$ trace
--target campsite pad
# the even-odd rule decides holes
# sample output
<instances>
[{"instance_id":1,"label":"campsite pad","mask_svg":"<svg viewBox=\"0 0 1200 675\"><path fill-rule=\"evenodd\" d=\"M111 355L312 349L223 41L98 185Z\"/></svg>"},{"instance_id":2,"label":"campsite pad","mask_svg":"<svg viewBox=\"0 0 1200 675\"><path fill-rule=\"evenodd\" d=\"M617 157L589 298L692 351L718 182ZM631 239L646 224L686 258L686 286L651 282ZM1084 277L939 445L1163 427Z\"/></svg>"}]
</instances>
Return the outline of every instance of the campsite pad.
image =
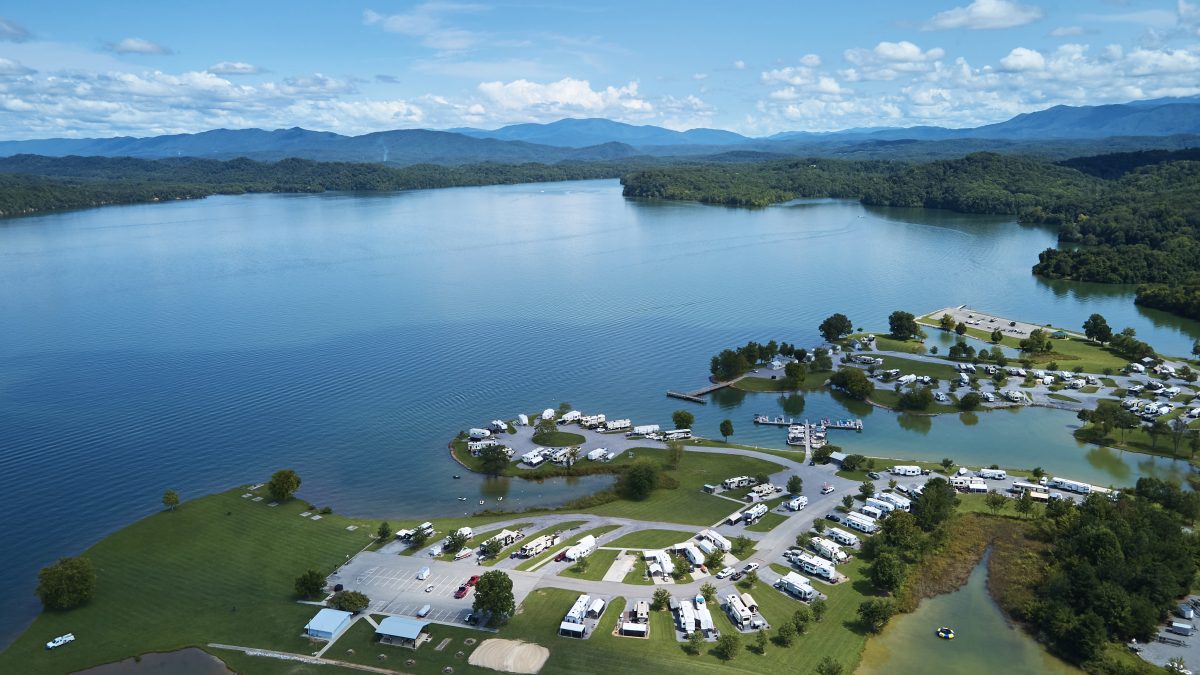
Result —
<instances>
[{"instance_id":1,"label":"campsite pad","mask_svg":"<svg viewBox=\"0 0 1200 675\"><path fill-rule=\"evenodd\" d=\"M549 649L536 644L493 638L484 641L472 652L468 660L469 664L506 672L533 675L540 670L549 656Z\"/></svg>"}]
</instances>

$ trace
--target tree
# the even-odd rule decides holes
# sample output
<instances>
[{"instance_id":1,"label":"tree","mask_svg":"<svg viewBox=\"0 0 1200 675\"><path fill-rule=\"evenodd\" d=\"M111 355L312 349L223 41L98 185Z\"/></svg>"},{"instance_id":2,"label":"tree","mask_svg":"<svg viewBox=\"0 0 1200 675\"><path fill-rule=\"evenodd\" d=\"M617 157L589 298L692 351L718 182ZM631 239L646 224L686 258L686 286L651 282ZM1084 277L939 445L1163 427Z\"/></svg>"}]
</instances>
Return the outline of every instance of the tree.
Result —
<instances>
[{"instance_id":1,"label":"tree","mask_svg":"<svg viewBox=\"0 0 1200 675\"><path fill-rule=\"evenodd\" d=\"M832 375L829 380L831 385L840 389L847 395L858 400L866 399L874 390L874 386L863 371L857 368L842 368Z\"/></svg>"},{"instance_id":2,"label":"tree","mask_svg":"<svg viewBox=\"0 0 1200 675\"><path fill-rule=\"evenodd\" d=\"M776 641L780 646L789 647L793 644L797 634L797 630L792 623L785 623L778 628L776 637Z\"/></svg>"},{"instance_id":3,"label":"tree","mask_svg":"<svg viewBox=\"0 0 1200 675\"><path fill-rule=\"evenodd\" d=\"M827 602L822 598L817 597L808 605L811 611L815 622L821 622L827 611Z\"/></svg>"},{"instance_id":4,"label":"tree","mask_svg":"<svg viewBox=\"0 0 1200 675\"><path fill-rule=\"evenodd\" d=\"M325 582L324 576L317 570L309 569L295 579L294 587L297 595L304 599L314 599L321 596L324 592Z\"/></svg>"},{"instance_id":5,"label":"tree","mask_svg":"<svg viewBox=\"0 0 1200 675\"><path fill-rule=\"evenodd\" d=\"M918 336L921 332L913 314L902 311L895 311L890 314L888 319L891 337L900 340L906 340Z\"/></svg>"},{"instance_id":6,"label":"tree","mask_svg":"<svg viewBox=\"0 0 1200 675\"><path fill-rule=\"evenodd\" d=\"M833 452L835 451L833 447L829 445L826 445L813 451L812 459L817 463L823 465L828 463Z\"/></svg>"},{"instance_id":7,"label":"tree","mask_svg":"<svg viewBox=\"0 0 1200 675\"><path fill-rule=\"evenodd\" d=\"M900 552L900 554L910 560L915 560L918 556L924 537L912 514L902 511L896 511L882 522L880 538L884 544Z\"/></svg>"},{"instance_id":8,"label":"tree","mask_svg":"<svg viewBox=\"0 0 1200 675\"><path fill-rule=\"evenodd\" d=\"M853 496L848 494L843 496L841 502L844 508L848 510L852 508L854 501Z\"/></svg>"},{"instance_id":9,"label":"tree","mask_svg":"<svg viewBox=\"0 0 1200 675\"><path fill-rule=\"evenodd\" d=\"M456 553L466 546L468 539L465 533L459 531L455 531L446 536L446 542L443 548L444 552L452 555Z\"/></svg>"},{"instance_id":10,"label":"tree","mask_svg":"<svg viewBox=\"0 0 1200 675\"><path fill-rule=\"evenodd\" d=\"M1165 434L1169 433L1170 429L1165 422L1156 419L1151 424L1147 430L1152 442L1152 450L1156 450L1158 439Z\"/></svg>"},{"instance_id":11,"label":"tree","mask_svg":"<svg viewBox=\"0 0 1200 675\"><path fill-rule=\"evenodd\" d=\"M1113 336L1113 332L1103 316L1097 313L1093 313L1083 324L1084 331L1086 338L1103 344L1111 341Z\"/></svg>"},{"instance_id":12,"label":"tree","mask_svg":"<svg viewBox=\"0 0 1200 675\"><path fill-rule=\"evenodd\" d=\"M725 419L720 424L719 431L727 443L729 436L734 434L734 429L732 421L729 419Z\"/></svg>"},{"instance_id":13,"label":"tree","mask_svg":"<svg viewBox=\"0 0 1200 675\"><path fill-rule=\"evenodd\" d=\"M869 577L875 587L889 593L894 593L898 591L904 582L907 571L905 564L894 553L884 552L877 555L870 565L867 571Z\"/></svg>"},{"instance_id":14,"label":"tree","mask_svg":"<svg viewBox=\"0 0 1200 675\"><path fill-rule=\"evenodd\" d=\"M751 364L742 353L731 349L727 349L712 357L710 365L710 373L719 381L728 381L743 375L751 369Z\"/></svg>"},{"instance_id":15,"label":"tree","mask_svg":"<svg viewBox=\"0 0 1200 675\"><path fill-rule=\"evenodd\" d=\"M493 537L480 546L480 557L487 558L494 558L499 555L503 547L500 541L494 538Z\"/></svg>"},{"instance_id":16,"label":"tree","mask_svg":"<svg viewBox=\"0 0 1200 675\"><path fill-rule=\"evenodd\" d=\"M1003 338L1003 332L999 329L994 329L991 334L991 342L997 344L1001 343Z\"/></svg>"},{"instance_id":17,"label":"tree","mask_svg":"<svg viewBox=\"0 0 1200 675\"><path fill-rule=\"evenodd\" d=\"M790 361L785 364L784 369L785 380L788 388L793 389L799 388L807 376L807 369L803 362L797 361Z\"/></svg>"},{"instance_id":18,"label":"tree","mask_svg":"<svg viewBox=\"0 0 1200 675\"><path fill-rule=\"evenodd\" d=\"M585 556L578 558L575 563L574 568L574 572L581 574L585 573L590 565L589 558Z\"/></svg>"},{"instance_id":19,"label":"tree","mask_svg":"<svg viewBox=\"0 0 1200 675\"><path fill-rule=\"evenodd\" d=\"M954 465L953 459L949 458L943 458L940 463L943 468L944 472L948 474L951 470Z\"/></svg>"},{"instance_id":20,"label":"tree","mask_svg":"<svg viewBox=\"0 0 1200 675\"><path fill-rule=\"evenodd\" d=\"M387 521L382 521L377 530L377 537L379 541L385 541L389 539L392 533L390 525Z\"/></svg>"},{"instance_id":21,"label":"tree","mask_svg":"<svg viewBox=\"0 0 1200 675\"><path fill-rule=\"evenodd\" d=\"M410 547L414 550L419 550L427 543L430 535L427 530L416 529L409 537Z\"/></svg>"},{"instance_id":22,"label":"tree","mask_svg":"<svg viewBox=\"0 0 1200 675\"><path fill-rule=\"evenodd\" d=\"M886 625L895 612L895 607L892 602L878 598L866 600L859 605L857 612L860 622L864 629L872 633L879 633Z\"/></svg>"},{"instance_id":23,"label":"tree","mask_svg":"<svg viewBox=\"0 0 1200 675\"><path fill-rule=\"evenodd\" d=\"M817 372L825 372L833 370L833 362L828 349L818 347L813 351L814 357L812 364L813 370Z\"/></svg>"},{"instance_id":24,"label":"tree","mask_svg":"<svg viewBox=\"0 0 1200 675\"><path fill-rule=\"evenodd\" d=\"M805 634L809 626L813 620L813 612L808 606L800 605L794 612L790 620L791 625L794 627L797 634L801 635Z\"/></svg>"},{"instance_id":25,"label":"tree","mask_svg":"<svg viewBox=\"0 0 1200 675\"><path fill-rule=\"evenodd\" d=\"M927 410L934 400L931 387L917 387L902 393L898 399L897 406L902 410Z\"/></svg>"},{"instance_id":26,"label":"tree","mask_svg":"<svg viewBox=\"0 0 1200 675\"><path fill-rule=\"evenodd\" d=\"M984 500L986 507L991 511L993 515L997 515L1008 504L1008 498L993 489L985 495Z\"/></svg>"},{"instance_id":27,"label":"tree","mask_svg":"<svg viewBox=\"0 0 1200 675\"><path fill-rule=\"evenodd\" d=\"M90 559L82 557L62 557L55 563L40 570L38 577L39 581L35 591L46 610L68 610L85 603L93 597L96 585L96 575Z\"/></svg>"},{"instance_id":28,"label":"tree","mask_svg":"<svg viewBox=\"0 0 1200 675\"><path fill-rule=\"evenodd\" d=\"M724 633L717 641L712 653L722 660L731 660L741 651L741 641L737 634L733 633Z\"/></svg>"},{"instance_id":29,"label":"tree","mask_svg":"<svg viewBox=\"0 0 1200 675\"><path fill-rule=\"evenodd\" d=\"M865 499L873 497L875 494L875 487L874 483L868 480L859 485L859 494Z\"/></svg>"},{"instance_id":30,"label":"tree","mask_svg":"<svg viewBox=\"0 0 1200 675\"><path fill-rule=\"evenodd\" d=\"M1045 475L1045 472L1043 468L1039 466L1032 468L1031 472L1032 478L1039 479Z\"/></svg>"},{"instance_id":31,"label":"tree","mask_svg":"<svg viewBox=\"0 0 1200 675\"><path fill-rule=\"evenodd\" d=\"M162 504L169 510L174 511L181 501L177 493L173 490L167 488L162 497Z\"/></svg>"},{"instance_id":32,"label":"tree","mask_svg":"<svg viewBox=\"0 0 1200 675\"><path fill-rule=\"evenodd\" d=\"M1035 328L1030 333L1029 337L1020 341L1019 346L1022 351L1034 353L1048 353L1052 351L1052 345L1050 337L1043 329ZM1051 370L1055 369L1052 364L1050 368Z\"/></svg>"},{"instance_id":33,"label":"tree","mask_svg":"<svg viewBox=\"0 0 1200 675\"><path fill-rule=\"evenodd\" d=\"M509 464L509 459L503 448L497 445L484 448L480 451L479 456L481 464L481 469L485 474L495 476L502 474Z\"/></svg>"},{"instance_id":34,"label":"tree","mask_svg":"<svg viewBox=\"0 0 1200 675\"><path fill-rule=\"evenodd\" d=\"M706 582L699 589L701 596L710 604L715 601L717 594L717 588L711 583Z\"/></svg>"},{"instance_id":35,"label":"tree","mask_svg":"<svg viewBox=\"0 0 1200 675\"><path fill-rule=\"evenodd\" d=\"M370 603L369 597L362 593L357 591L347 591L343 590L335 593L330 597L327 603L332 608L353 613L359 612L367 608Z\"/></svg>"},{"instance_id":36,"label":"tree","mask_svg":"<svg viewBox=\"0 0 1200 675\"><path fill-rule=\"evenodd\" d=\"M490 615L489 623L493 625L505 622L515 611L515 600L513 595L511 578L504 572L500 570L492 570L483 574L475 586L475 595L473 603L473 610L478 613L486 613Z\"/></svg>"},{"instance_id":37,"label":"tree","mask_svg":"<svg viewBox=\"0 0 1200 675\"><path fill-rule=\"evenodd\" d=\"M945 312L939 319L939 326L944 330L949 331L954 329L956 325L952 316Z\"/></svg>"},{"instance_id":38,"label":"tree","mask_svg":"<svg viewBox=\"0 0 1200 675\"><path fill-rule=\"evenodd\" d=\"M797 475L791 475L788 479L786 486L788 493L792 495L801 495L803 488L803 479Z\"/></svg>"},{"instance_id":39,"label":"tree","mask_svg":"<svg viewBox=\"0 0 1200 675\"><path fill-rule=\"evenodd\" d=\"M693 655L697 655L702 651L705 640L703 633L698 630L692 630L688 637L688 651Z\"/></svg>"},{"instance_id":40,"label":"tree","mask_svg":"<svg viewBox=\"0 0 1200 675\"><path fill-rule=\"evenodd\" d=\"M724 554L720 549L715 549L705 554L705 565L709 568L710 572L717 570L723 566Z\"/></svg>"},{"instance_id":41,"label":"tree","mask_svg":"<svg viewBox=\"0 0 1200 675\"><path fill-rule=\"evenodd\" d=\"M655 611L659 611L667 609L669 606L671 598L670 592L664 588L658 588L652 596L651 609Z\"/></svg>"},{"instance_id":42,"label":"tree","mask_svg":"<svg viewBox=\"0 0 1200 675\"><path fill-rule=\"evenodd\" d=\"M824 320L819 326L819 332L825 341L832 343L853 332L853 323L844 315L839 313L835 313Z\"/></svg>"},{"instance_id":43,"label":"tree","mask_svg":"<svg viewBox=\"0 0 1200 675\"><path fill-rule=\"evenodd\" d=\"M962 336L967 332L967 325L963 322L958 322L954 330L957 335Z\"/></svg>"},{"instance_id":44,"label":"tree","mask_svg":"<svg viewBox=\"0 0 1200 675\"><path fill-rule=\"evenodd\" d=\"M842 665L829 656L824 656L818 664L814 672L817 675L843 675L845 671Z\"/></svg>"},{"instance_id":45,"label":"tree","mask_svg":"<svg viewBox=\"0 0 1200 675\"><path fill-rule=\"evenodd\" d=\"M643 457L634 460L621 478L619 486L624 495L631 500L638 501L645 500L657 486L659 479L660 465L652 459Z\"/></svg>"},{"instance_id":46,"label":"tree","mask_svg":"<svg viewBox=\"0 0 1200 675\"><path fill-rule=\"evenodd\" d=\"M826 528L826 525L823 519L819 519L813 522L813 529L819 534L823 532Z\"/></svg>"},{"instance_id":47,"label":"tree","mask_svg":"<svg viewBox=\"0 0 1200 675\"><path fill-rule=\"evenodd\" d=\"M1033 510L1035 502L1028 490L1027 490L1022 492L1022 493L1014 505L1015 510L1022 516L1028 516Z\"/></svg>"},{"instance_id":48,"label":"tree","mask_svg":"<svg viewBox=\"0 0 1200 675\"><path fill-rule=\"evenodd\" d=\"M936 477L926 482L923 492L912 502L911 508L912 513L919 527L927 532L931 531L951 516L959 501L956 492L944 478Z\"/></svg>"},{"instance_id":49,"label":"tree","mask_svg":"<svg viewBox=\"0 0 1200 675\"><path fill-rule=\"evenodd\" d=\"M668 458L668 466L671 468L677 468L679 465L684 455L684 446L682 442L676 441L667 442Z\"/></svg>"},{"instance_id":50,"label":"tree","mask_svg":"<svg viewBox=\"0 0 1200 675\"><path fill-rule=\"evenodd\" d=\"M301 480L294 470L288 469L284 469L278 471L273 474L267 485L268 492L274 501L281 502L290 499L299 488L301 484Z\"/></svg>"},{"instance_id":51,"label":"tree","mask_svg":"<svg viewBox=\"0 0 1200 675\"><path fill-rule=\"evenodd\" d=\"M739 535L734 537L730 540L731 544L731 552L737 557L742 557L742 554L750 550L754 543L754 541L743 535Z\"/></svg>"},{"instance_id":52,"label":"tree","mask_svg":"<svg viewBox=\"0 0 1200 675\"><path fill-rule=\"evenodd\" d=\"M768 638L765 629L761 629L757 631L755 639L755 650L759 655L765 654L766 647L768 643Z\"/></svg>"},{"instance_id":53,"label":"tree","mask_svg":"<svg viewBox=\"0 0 1200 675\"><path fill-rule=\"evenodd\" d=\"M677 410L672 413L672 419L675 429L690 429L694 423L695 419L694 415L690 411L684 410Z\"/></svg>"},{"instance_id":54,"label":"tree","mask_svg":"<svg viewBox=\"0 0 1200 675\"><path fill-rule=\"evenodd\" d=\"M959 396L959 411L970 412L976 409L983 400L979 395L973 392L968 392Z\"/></svg>"}]
</instances>

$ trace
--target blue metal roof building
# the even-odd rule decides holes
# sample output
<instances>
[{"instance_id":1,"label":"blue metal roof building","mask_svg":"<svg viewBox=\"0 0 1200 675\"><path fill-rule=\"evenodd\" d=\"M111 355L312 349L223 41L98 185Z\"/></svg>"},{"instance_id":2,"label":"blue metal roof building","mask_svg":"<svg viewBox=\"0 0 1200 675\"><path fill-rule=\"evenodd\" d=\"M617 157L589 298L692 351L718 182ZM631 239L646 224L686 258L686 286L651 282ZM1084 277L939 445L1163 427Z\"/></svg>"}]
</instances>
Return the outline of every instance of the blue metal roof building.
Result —
<instances>
[{"instance_id":1,"label":"blue metal roof building","mask_svg":"<svg viewBox=\"0 0 1200 675\"><path fill-rule=\"evenodd\" d=\"M414 648L418 647L424 640L429 638L428 634L423 632L428 622L408 617L390 616L381 621L376 631L382 643L404 646Z\"/></svg>"},{"instance_id":2,"label":"blue metal roof building","mask_svg":"<svg viewBox=\"0 0 1200 675\"><path fill-rule=\"evenodd\" d=\"M332 641L352 623L352 613L328 608L324 608L319 611L304 628L309 636Z\"/></svg>"}]
</instances>

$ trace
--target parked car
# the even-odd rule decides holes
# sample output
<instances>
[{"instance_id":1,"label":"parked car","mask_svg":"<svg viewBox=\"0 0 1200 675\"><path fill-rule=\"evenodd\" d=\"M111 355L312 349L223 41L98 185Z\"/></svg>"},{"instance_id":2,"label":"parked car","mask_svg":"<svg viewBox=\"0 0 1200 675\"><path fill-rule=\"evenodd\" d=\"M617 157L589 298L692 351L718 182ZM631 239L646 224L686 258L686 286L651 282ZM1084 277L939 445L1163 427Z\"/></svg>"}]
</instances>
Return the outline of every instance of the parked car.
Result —
<instances>
[{"instance_id":1,"label":"parked car","mask_svg":"<svg viewBox=\"0 0 1200 675\"><path fill-rule=\"evenodd\" d=\"M759 563L749 563L744 566L742 572L749 573L755 571L759 568Z\"/></svg>"},{"instance_id":2,"label":"parked car","mask_svg":"<svg viewBox=\"0 0 1200 675\"><path fill-rule=\"evenodd\" d=\"M736 582L737 581L741 579L744 575L744 573L740 571L737 572L736 572L731 576L731 580Z\"/></svg>"},{"instance_id":3,"label":"parked car","mask_svg":"<svg viewBox=\"0 0 1200 675\"><path fill-rule=\"evenodd\" d=\"M830 484L824 484L821 490L821 494L829 494L835 491L835 487Z\"/></svg>"},{"instance_id":4,"label":"parked car","mask_svg":"<svg viewBox=\"0 0 1200 675\"><path fill-rule=\"evenodd\" d=\"M466 585L470 587L474 587L478 582L480 580L480 576L474 575L467 581Z\"/></svg>"},{"instance_id":5,"label":"parked car","mask_svg":"<svg viewBox=\"0 0 1200 675\"><path fill-rule=\"evenodd\" d=\"M718 579L724 579L730 577L734 572L733 568L726 567L718 572L715 576Z\"/></svg>"},{"instance_id":6,"label":"parked car","mask_svg":"<svg viewBox=\"0 0 1200 675\"><path fill-rule=\"evenodd\" d=\"M878 480L882 477L881 476L878 472L872 471L871 471L867 473L868 477L872 479L873 480Z\"/></svg>"},{"instance_id":7,"label":"parked car","mask_svg":"<svg viewBox=\"0 0 1200 675\"><path fill-rule=\"evenodd\" d=\"M64 645L75 640L73 633L67 633L67 634L59 636L46 643L46 649L54 649Z\"/></svg>"},{"instance_id":8,"label":"parked car","mask_svg":"<svg viewBox=\"0 0 1200 675\"><path fill-rule=\"evenodd\" d=\"M432 583L425 588L425 593L431 593L434 589L435 587Z\"/></svg>"},{"instance_id":9,"label":"parked car","mask_svg":"<svg viewBox=\"0 0 1200 675\"><path fill-rule=\"evenodd\" d=\"M426 604L417 611L416 616L419 618L423 618L428 615L431 611L431 605Z\"/></svg>"},{"instance_id":10,"label":"parked car","mask_svg":"<svg viewBox=\"0 0 1200 675\"><path fill-rule=\"evenodd\" d=\"M470 590L470 587L463 585L456 590L454 594L454 598L458 599L462 599L467 595Z\"/></svg>"},{"instance_id":11,"label":"parked car","mask_svg":"<svg viewBox=\"0 0 1200 675\"><path fill-rule=\"evenodd\" d=\"M464 622L468 625L475 625L479 623L479 618L476 614L472 613L464 617Z\"/></svg>"}]
</instances>

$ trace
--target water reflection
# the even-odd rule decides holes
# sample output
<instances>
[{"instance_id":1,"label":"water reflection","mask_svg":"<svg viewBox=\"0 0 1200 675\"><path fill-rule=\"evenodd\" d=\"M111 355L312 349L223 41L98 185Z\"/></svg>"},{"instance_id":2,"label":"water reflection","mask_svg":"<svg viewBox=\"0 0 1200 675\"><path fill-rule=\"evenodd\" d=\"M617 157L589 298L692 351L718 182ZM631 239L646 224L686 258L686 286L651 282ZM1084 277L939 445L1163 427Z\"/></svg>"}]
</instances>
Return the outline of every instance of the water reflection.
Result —
<instances>
[{"instance_id":1,"label":"water reflection","mask_svg":"<svg viewBox=\"0 0 1200 675\"><path fill-rule=\"evenodd\" d=\"M805 400L803 396L799 394L791 394L784 396L780 396L778 400L780 406L787 415L797 416L803 413L805 406Z\"/></svg>"},{"instance_id":2,"label":"water reflection","mask_svg":"<svg viewBox=\"0 0 1200 675\"><path fill-rule=\"evenodd\" d=\"M965 426L976 426L979 422L979 417L973 412L963 412L959 414L959 421Z\"/></svg>"},{"instance_id":3,"label":"water reflection","mask_svg":"<svg viewBox=\"0 0 1200 675\"><path fill-rule=\"evenodd\" d=\"M923 434L928 434L932 428L933 424L933 417L924 415L916 415L904 413L897 416L897 421L900 427L907 431L911 431Z\"/></svg>"},{"instance_id":4,"label":"water reflection","mask_svg":"<svg viewBox=\"0 0 1200 675\"><path fill-rule=\"evenodd\" d=\"M710 397L710 400L722 409L733 409L741 406L747 395L747 392L733 387L727 387L713 392Z\"/></svg>"}]
</instances>

